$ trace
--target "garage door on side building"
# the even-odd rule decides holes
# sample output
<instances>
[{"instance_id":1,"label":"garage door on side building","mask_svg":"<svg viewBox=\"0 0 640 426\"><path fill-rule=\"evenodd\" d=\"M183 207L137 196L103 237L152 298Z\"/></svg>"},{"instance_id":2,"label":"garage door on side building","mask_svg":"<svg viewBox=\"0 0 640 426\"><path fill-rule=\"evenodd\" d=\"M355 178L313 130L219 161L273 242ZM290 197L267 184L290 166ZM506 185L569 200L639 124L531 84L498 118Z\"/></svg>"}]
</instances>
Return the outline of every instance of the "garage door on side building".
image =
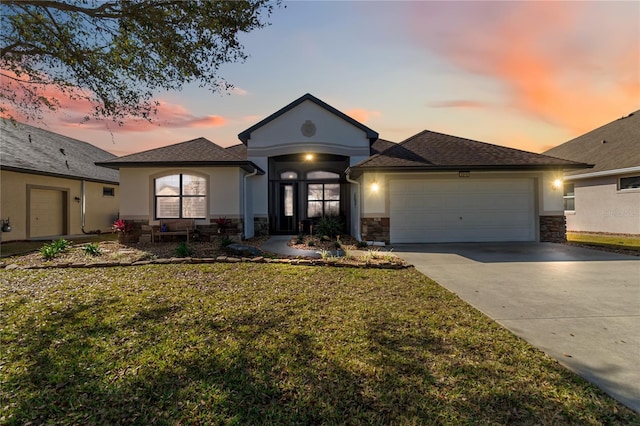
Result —
<instances>
[{"instance_id":1,"label":"garage door on side building","mask_svg":"<svg viewBox=\"0 0 640 426\"><path fill-rule=\"evenodd\" d=\"M484 242L505 241L535 241L535 218L534 179L470 179L460 178L453 180L391 180L390 185L390 238L392 243Z\"/></svg>"},{"instance_id":2,"label":"garage door on side building","mask_svg":"<svg viewBox=\"0 0 640 426\"><path fill-rule=\"evenodd\" d=\"M62 190L52 189L30 188L29 193L29 238L57 236L66 234L66 203L67 193Z\"/></svg>"}]
</instances>

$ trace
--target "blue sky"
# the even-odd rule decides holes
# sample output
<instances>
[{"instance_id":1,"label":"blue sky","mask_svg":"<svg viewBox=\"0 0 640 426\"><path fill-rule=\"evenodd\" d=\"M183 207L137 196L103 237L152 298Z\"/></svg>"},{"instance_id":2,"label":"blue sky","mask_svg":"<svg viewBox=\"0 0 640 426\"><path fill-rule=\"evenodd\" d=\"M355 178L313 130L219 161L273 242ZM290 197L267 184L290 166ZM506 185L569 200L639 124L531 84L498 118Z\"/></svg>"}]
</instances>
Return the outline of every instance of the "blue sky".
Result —
<instances>
[{"instance_id":1,"label":"blue sky","mask_svg":"<svg viewBox=\"0 0 640 426\"><path fill-rule=\"evenodd\" d=\"M219 71L236 89L229 94L213 94L194 85L175 93L159 93L160 113L153 125L132 121L120 127L108 122L80 123L80 105L65 104L65 109L45 119L47 129L93 143L118 155L171 144L203 136L225 147L238 143L237 134L306 93L310 93L379 132L381 138L399 142L425 129L527 150L541 152L640 108L640 2L377 2L366 1L322 2L287 2L270 17L271 26L240 37L250 58L242 64L227 64Z\"/></svg>"}]
</instances>

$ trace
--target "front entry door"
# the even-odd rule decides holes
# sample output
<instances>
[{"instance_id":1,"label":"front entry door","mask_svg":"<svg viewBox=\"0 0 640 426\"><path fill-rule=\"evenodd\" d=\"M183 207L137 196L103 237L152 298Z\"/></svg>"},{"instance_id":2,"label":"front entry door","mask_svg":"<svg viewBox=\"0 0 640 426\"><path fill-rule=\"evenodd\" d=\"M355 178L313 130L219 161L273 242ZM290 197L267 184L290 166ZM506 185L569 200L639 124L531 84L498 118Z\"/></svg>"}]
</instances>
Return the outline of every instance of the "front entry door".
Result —
<instances>
[{"instance_id":1,"label":"front entry door","mask_svg":"<svg viewBox=\"0 0 640 426\"><path fill-rule=\"evenodd\" d=\"M297 197L297 184L293 183L279 183L279 196L278 233L285 233L294 234L298 232L297 226L298 220L297 206L298 202Z\"/></svg>"}]
</instances>

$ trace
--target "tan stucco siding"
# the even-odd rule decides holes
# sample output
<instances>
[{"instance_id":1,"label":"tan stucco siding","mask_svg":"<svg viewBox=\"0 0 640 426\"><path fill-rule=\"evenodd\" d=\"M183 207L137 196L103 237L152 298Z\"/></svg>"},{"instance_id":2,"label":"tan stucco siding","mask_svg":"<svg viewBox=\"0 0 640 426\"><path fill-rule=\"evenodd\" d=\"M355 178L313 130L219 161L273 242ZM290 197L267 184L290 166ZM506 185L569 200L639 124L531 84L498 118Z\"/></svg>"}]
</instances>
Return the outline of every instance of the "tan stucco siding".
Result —
<instances>
[{"instance_id":1,"label":"tan stucco siding","mask_svg":"<svg viewBox=\"0 0 640 426\"><path fill-rule=\"evenodd\" d=\"M570 181L575 185L575 212L567 212L567 230L575 232L595 232L625 234L640 234L640 190L618 190L618 176L609 176L590 179Z\"/></svg>"},{"instance_id":2,"label":"tan stucco siding","mask_svg":"<svg viewBox=\"0 0 640 426\"><path fill-rule=\"evenodd\" d=\"M84 228L86 232L95 230L99 230L103 232L107 231L111 231L111 226L118 217L119 211L119 195L120 189L118 185L108 184L93 182L85 182L85 224ZM114 192L114 196L104 195L103 188L113 188Z\"/></svg>"},{"instance_id":3,"label":"tan stucco siding","mask_svg":"<svg viewBox=\"0 0 640 426\"><path fill-rule=\"evenodd\" d=\"M30 238L29 231L29 190L34 189L47 189L63 191L65 198L65 234L82 234L82 182L78 180L15 172L2 170L1 175L1 193L0 216L4 219L10 218L12 232L2 234L2 241L23 240ZM86 182L85 192L86 196L85 204L86 208L85 225L85 231L99 229L106 232L110 229L113 218L117 216L119 201L118 186L113 184L106 184L91 182ZM103 197L103 187L115 187L115 197ZM80 201L76 201L76 196Z\"/></svg>"},{"instance_id":4,"label":"tan stucco siding","mask_svg":"<svg viewBox=\"0 0 640 426\"><path fill-rule=\"evenodd\" d=\"M207 184L207 218L198 222L205 223L220 216L226 216L232 218L241 217L243 173L238 167L217 167L213 168L201 167L169 168L157 168L124 168L120 170L121 194L120 217L126 219L147 220L151 223L155 223L154 212L154 178L175 174L192 174L205 177Z\"/></svg>"}]
</instances>

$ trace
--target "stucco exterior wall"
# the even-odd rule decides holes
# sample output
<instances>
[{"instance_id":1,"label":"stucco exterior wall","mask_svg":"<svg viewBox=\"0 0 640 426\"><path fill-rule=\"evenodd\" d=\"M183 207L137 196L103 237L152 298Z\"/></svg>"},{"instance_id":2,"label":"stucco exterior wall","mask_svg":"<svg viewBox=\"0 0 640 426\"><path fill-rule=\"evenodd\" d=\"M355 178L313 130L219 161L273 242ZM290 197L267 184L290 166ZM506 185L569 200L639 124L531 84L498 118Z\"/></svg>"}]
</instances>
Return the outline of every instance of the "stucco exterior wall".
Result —
<instances>
[{"instance_id":1,"label":"stucco exterior wall","mask_svg":"<svg viewBox=\"0 0 640 426\"><path fill-rule=\"evenodd\" d=\"M66 211L67 235L82 234L82 207L81 203L82 191L82 181L78 180L15 172L0 170L1 190L0 217L4 219L10 218L12 231L1 235L1 241L23 240L31 238L28 232L29 213L28 209L28 186L34 188L64 190L68 194L66 198L67 207ZM85 231L98 230L105 232L110 230L112 222L118 216L119 198L119 185L93 182L86 182L85 191L86 198L85 203ZM111 197L103 197L103 187L115 188L115 195ZM80 202L74 201L77 196Z\"/></svg>"},{"instance_id":2,"label":"stucco exterior wall","mask_svg":"<svg viewBox=\"0 0 640 426\"><path fill-rule=\"evenodd\" d=\"M201 167L167 168L151 167L153 168L124 168L120 169L121 197L120 218L135 220L146 220L151 224L157 224L154 215L154 196L153 191L154 179L161 176L183 173L205 176L207 184L207 218L195 222L199 224L208 224L213 219L223 216L230 218L238 218L242 217L243 178L244 174L239 167Z\"/></svg>"},{"instance_id":3,"label":"stucco exterior wall","mask_svg":"<svg viewBox=\"0 0 640 426\"><path fill-rule=\"evenodd\" d=\"M310 101L306 101L261 127L253 131L247 145L249 159L256 157L265 157L306 152L321 152L352 157L359 159L369 158L370 152L370 143L365 132L331 113L325 109ZM305 123L313 126L316 130L305 135L302 129Z\"/></svg>"},{"instance_id":4,"label":"stucco exterior wall","mask_svg":"<svg viewBox=\"0 0 640 426\"><path fill-rule=\"evenodd\" d=\"M640 235L640 189L618 190L618 176L607 176L589 179L569 181L575 185L575 212L566 212L567 220L567 232L591 232Z\"/></svg>"}]
</instances>

